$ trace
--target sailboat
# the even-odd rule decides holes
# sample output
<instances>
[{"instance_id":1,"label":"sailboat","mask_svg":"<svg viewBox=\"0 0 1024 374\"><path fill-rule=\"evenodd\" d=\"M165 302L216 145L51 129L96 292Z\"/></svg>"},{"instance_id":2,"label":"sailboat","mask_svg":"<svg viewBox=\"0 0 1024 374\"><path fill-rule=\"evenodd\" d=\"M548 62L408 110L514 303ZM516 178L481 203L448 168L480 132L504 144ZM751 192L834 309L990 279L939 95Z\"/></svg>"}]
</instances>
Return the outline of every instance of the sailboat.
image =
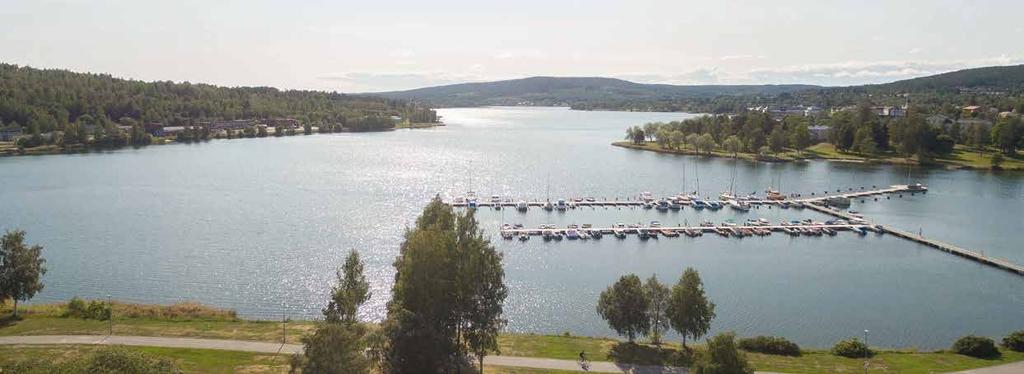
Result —
<instances>
[{"instance_id":1,"label":"sailboat","mask_svg":"<svg viewBox=\"0 0 1024 374\"><path fill-rule=\"evenodd\" d=\"M551 211L555 208L554 207L550 200L550 174L549 172L547 176L546 191L546 198L545 202L542 206L542 208L546 211Z\"/></svg>"}]
</instances>

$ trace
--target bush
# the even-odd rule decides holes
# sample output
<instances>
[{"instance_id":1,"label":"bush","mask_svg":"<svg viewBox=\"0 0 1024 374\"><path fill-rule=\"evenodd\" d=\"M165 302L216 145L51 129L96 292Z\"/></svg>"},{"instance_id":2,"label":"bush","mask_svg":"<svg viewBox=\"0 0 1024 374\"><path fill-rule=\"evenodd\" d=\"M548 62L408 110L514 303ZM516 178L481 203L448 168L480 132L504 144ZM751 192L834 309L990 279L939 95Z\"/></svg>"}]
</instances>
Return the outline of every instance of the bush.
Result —
<instances>
[{"instance_id":1,"label":"bush","mask_svg":"<svg viewBox=\"0 0 1024 374\"><path fill-rule=\"evenodd\" d=\"M66 306L66 310L63 317L86 318L87 312L87 306L85 302L81 299L76 296L71 299Z\"/></svg>"},{"instance_id":2,"label":"bush","mask_svg":"<svg viewBox=\"0 0 1024 374\"><path fill-rule=\"evenodd\" d=\"M737 349L733 333L727 332L715 336L707 340L707 350L701 353L692 366L692 373L697 374L752 374L754 371L750 366L744 354Z\"/></svg>"},{"instance_id":3,"label":"bush","mask_svg":"<svg viewBox=\"0 0 1024 374\"><path fill-rule=\"evenodd\" d=\"M989 358L999 356L999 352L993 340L989 338L971 335L962 337L953 344L952 350L956 353L968 356L980 358Z\"/></svg>"},{"instance_id":4,"label":"bush","mask_svg":"<svg viewBox=\"0 0 1024 374\"><path fill-rule=\"evenodd\" d=\"M796 356L800 356L800 349L798 345L781 337L756 336L756 337L740 339L738 343L739 348L747 351L754 352L777 355Z\"/></svg>"},{"instance_id":5,"label":"bush","mask_svg":"<svg viewBox=\"0 0 1024 374\"><path fill-rule=\"evenodd\" d=\"M1005 347L1011 350L1019 352L1024 352L1024 330L1020 330L1014 332L1007 336L1003 338L1002 343Z\"/></svg>"},{"instance_id":6,"label":"bush","mask_svg":"<svg viewBox=\"0 0 1024 374\"><path fill-rule=\"evenodd\" d=\"M87 319L105 320L109 319L111 314L110 305L104 302L94 300L87 303L76 296L71 299L66 306L63 317L69 317Z\"/></svg>"},{"instance_id":7,"label":"bush","mask_svg":"<svg viewBox=\"0 0 1024 374\"><path fill-rule=\"evenodd\" d=\"M860 358L873 356L874 354L865 343L856 338L849 338L838 342L832 347L831 352L834 355L851 358Z\"/></svg>"},{"instance_id":8,"label":"bush","mask_svg":"<svg viewBox=\"0 0 1024 374\"><path fill-rule=\"evenodd\" d=\"M94 300L90 302L87 309L87 313L85 318L91 319L102 320L106 320L110 319L111 315L111 309L110 305L104 302Z\"/></svg>"}]
</instances>

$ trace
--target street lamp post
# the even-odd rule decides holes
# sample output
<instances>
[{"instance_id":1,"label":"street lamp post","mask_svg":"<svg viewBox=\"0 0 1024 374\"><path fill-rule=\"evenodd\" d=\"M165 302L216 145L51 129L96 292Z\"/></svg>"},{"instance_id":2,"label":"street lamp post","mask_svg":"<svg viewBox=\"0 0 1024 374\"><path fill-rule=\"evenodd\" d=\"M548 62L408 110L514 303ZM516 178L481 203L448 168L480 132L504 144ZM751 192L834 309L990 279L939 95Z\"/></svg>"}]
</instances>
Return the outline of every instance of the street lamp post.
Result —
<instances>
[{"instance_id":1,"label":"street lamp post","mask_svg":"<svg viewBox=\"0 0 1024 374\"><path fill-rule=\"evenodd\" d=\"M107 295L108 301L109 314L108 319L108 335L112 335L112 330L113 312L112 299L110 294Z\"/></svg>"},{"instance_id":2,"label":"street lamp post","mask_svg":"<svg viewBox=\"0 0 1024 374\"><path fill-rule=\"evenodd\" d=\"M865 329L864 332L864 342L866 350L865 351L864 373L867 374L869 365L870 349L868 343L868 336L869 330Z\"/></svg>"}]
</instances>

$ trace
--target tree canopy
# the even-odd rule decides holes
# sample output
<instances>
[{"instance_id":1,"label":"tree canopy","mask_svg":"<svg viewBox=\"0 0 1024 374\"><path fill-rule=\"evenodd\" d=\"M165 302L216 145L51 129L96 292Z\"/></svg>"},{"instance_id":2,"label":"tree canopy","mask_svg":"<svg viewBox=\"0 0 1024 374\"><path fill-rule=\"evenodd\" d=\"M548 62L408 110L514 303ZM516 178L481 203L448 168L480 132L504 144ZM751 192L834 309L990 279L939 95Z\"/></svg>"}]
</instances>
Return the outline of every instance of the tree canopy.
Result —
<instances>
[{"instance_id":1,"label":"tree canopy","mask_svg":"<svg viewBox=\"0 0 1024 374\"><path fill-rule=\"evenodd\" d=\"M47 271L44 260L41 255L43 247L38 245L27 246L24 242L25 230L6 231L1 241L0 248L0 301L10 298L14 301L13 315L17 317L17 305L19 301L27 301L44 288L41 278Z\"/></svg>"},{"instance_id":2,"label":"tree canopy","mask_svg":"<svg viewBox=\"0 0 1024 374\"><path fill-rule=\"evenodd\" d=\"M412 229L408 230L395 263L396 274L387 316L382 328L383 346L379 348L383 370L395 373L422 372L437 372L461 367L468 362L468 353L473 353L480 361L487 353L498 351L497 334L506 322L502 317L504 301L507 295L502 264L502 256L484 236L478 226L472 210L457 214L436 196L425 208Z\"/></svg>"}]
</instances>

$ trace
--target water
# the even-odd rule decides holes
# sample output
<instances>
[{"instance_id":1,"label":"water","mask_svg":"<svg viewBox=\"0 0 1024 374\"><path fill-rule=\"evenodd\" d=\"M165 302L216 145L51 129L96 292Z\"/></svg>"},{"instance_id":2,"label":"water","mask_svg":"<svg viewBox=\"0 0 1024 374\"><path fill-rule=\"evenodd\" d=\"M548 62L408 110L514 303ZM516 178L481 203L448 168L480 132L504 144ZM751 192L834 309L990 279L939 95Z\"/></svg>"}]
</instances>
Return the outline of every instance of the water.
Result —
<instances>
[{"instance_id":1,"label":"water","mask_svg":"<svg viewBox=\"0 0 1024 374\"><path fill-rule=\"evenodd\" d=\"M350 247L361 250L374 295L361 316L369 320L381 320L393 277L392 263L404 228L412 224L424 203L436 194L455 195L473 189L481 196L499 194L517 199L572 196L623 197L644 191L673 195L686 187L693 190L699 174L701 193L715 195L728 187L735 166L737 192L759 191L780 181L783 191L807 193L839 188L906 183L907 168L827 163L762 164L658 154L610 147L628 125L687 118L685 113L578 112L560 108L479 108L441 110L448 126L424 130L234 140L99 153L0 159L0 229L25 228L29 242L43 244L50 271L45 277L46 288L33 302L62 301L74 296L148 302L193 300L234 309L253 318L316 317L324 305L334 274ZM869 328L873 345L940 349L966 333L996 336L1024 327L1024 278L889 236L843 234L830 238L776 236L738 240L711 236L642 242L635 238L619 241L609 235L599 241L494 241L505 254L506 279L512 291L506 305L509 331L613 336L594 311L598 293L623 274L655 275L672 284L688 265L699 270L718 312L712 331L781 335L808 346L825 346ZM1021 175L971 171L911 170L909 178L931 186L929 194L853 203L871 219L1022 263L1024 252L1020 245L1024 196ZM502 222L570 224L632 222L696 223L703 220L825 218L810 211L756 209L745 215L730 211L661 213L627 208L588 208L562 213L481 210L477 216L491 235Z\"/></svg>"}]
</instances>

